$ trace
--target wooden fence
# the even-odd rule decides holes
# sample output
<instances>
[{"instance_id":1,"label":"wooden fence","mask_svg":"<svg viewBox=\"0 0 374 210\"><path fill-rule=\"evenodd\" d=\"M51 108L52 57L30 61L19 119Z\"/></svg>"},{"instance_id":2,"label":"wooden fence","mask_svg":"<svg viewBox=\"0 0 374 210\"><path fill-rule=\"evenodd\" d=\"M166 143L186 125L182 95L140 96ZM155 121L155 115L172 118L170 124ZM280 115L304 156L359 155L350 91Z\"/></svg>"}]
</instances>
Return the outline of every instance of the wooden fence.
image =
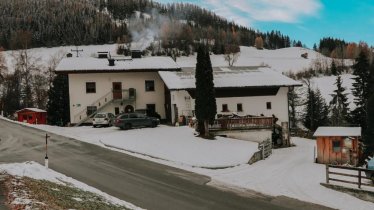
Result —
<instances>
[{"instance_id":1,"label":"wooden fence","mask_svg":"<svg viewBox=\"0 0 374 210\"><path fill-rule=\"evenodd\" d=\"M262 159L264 159L268 157L272 154L272 140L270 139L267 140L259 143L258 148L261 151L262 155Z\"/></svg>"},{"instance_id":2,"label":"wooden fence","mask_svg":"<svg viewBox=\"0 0 374 210\"><path fill-rule=\"evenodd\" d=\"M371 179L370 178L370 174L374 173L374 170L365 169L361 168L353 167L342 166L330 165L326 165L326 182L328 185L330 181L342 182L343 183L353 184L358 186L358 188L361 188L361 186L367 186L374 187L374 186ZM341 171L344 170L352 171L356 171L358 173L356 174L344 173L335 171L331 171L330 168L335 168ZM335 177L331 179L331 175L335 175L339 176L348 177L351 179L349 180L339 179ZM363 182L363 180L368 180L370 181ZM365 174L369 174L368 176Z\"/></svg>"},{"instance_id":3,"label":"wooden fence","mask_svg":"<svg viewBox=\"0 0 374 210\"><path fill-rule=\"evenodd\" d=\"M271 117L245 117L241 118L220 118L215 120L213 124L209 126L209 130L211 131L228 130L238 130L259 129L267 129L272 128L274 119Z\"/></svg>"}]
</instances>

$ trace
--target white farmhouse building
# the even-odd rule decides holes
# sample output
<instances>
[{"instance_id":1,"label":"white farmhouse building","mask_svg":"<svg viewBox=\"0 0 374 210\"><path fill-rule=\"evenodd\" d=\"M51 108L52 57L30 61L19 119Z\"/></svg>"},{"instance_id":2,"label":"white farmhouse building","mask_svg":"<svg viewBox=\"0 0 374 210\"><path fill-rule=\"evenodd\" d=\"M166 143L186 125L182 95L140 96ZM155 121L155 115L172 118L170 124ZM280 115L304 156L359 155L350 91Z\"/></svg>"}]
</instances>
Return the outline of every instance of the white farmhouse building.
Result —
<instances>
[{"instance_id":1,"label":"white farmhouse building","mask_svg":"<svg viewBox=\"0 0 374 210\"><path fill-rule=\"evenodd\" d=\"M240 115L265 116L274 116L278 118L278 123L289 121L288 106L288 93L290 88L296 86L300 86L301 84L267 67L213 67L214 84L216 94L217 114L222 115L227 115L233 113ZM195 78L195 68L184 68L180 72L159 72L160 75L168 90L167 95L170 91L170 99L171 106L172 122L175 122L176 117L180 115L189 116L193 116L194 112Z\"/></svg>"},{"instance_id":2,"label":"white farmhouse building","mask_svg":"<svg viewBox=\"0 0 374 210\"><path fill-rule=\"evenodd\" d=\"M85 57L79 58L67 57L62 60L57 67L55 72L60 73L68 74L69 82L70 116L70 120L71 124L78 124L90 121L90 117L97 112L110 112L116 114L124 112L132 112L136 110L142 110L151 109L160 114L162 119L166 119L165 106L165 91L164 84L157 72L164 71L180 71L179 66L169 57L126 58L110 59L105 58Z\"/></svg>"},{"instance_id":3,"label":"white farmhouse building","mask_svg":"<svg viewBox=\"0 0 374 210\"><path fill-rule=\"evenodd\" d=\"M194 97L195 87L194 68L180 68L178 64L168 57L147 57L135 56L131 58L102 58L89 57L85 58L64 58L56 68L56 72L62 74L68 74L69 80L70 118L71 124L77 124L88 122L94 113L101 112L110 112L116 114L123 112L132 112L138 110L147 110L156 111L166 122L173 123L181 116L189 117L194 115ZM290 88L301 84L266 67L214 67L214 82L216 90L217 110L218 114L229 114L236 111L239 115L270 116L274 115L282 122L288 122L288 92Z\"/></svg>"}]
</instances>

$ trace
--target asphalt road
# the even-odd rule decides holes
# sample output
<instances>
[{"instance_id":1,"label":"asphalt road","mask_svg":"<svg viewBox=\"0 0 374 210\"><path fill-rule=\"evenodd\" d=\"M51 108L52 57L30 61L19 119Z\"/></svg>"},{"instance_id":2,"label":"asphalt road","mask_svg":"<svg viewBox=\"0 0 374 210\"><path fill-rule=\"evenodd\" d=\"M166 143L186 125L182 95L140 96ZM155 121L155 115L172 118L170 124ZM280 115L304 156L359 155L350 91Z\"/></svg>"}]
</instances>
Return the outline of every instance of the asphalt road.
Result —
<instances>
[{"instance_id":1,"label":"asphalt road","mask_svg":"<svg viewBox=\"0 0 374 210\"><path fill-rule=\"evenodd\" d=\"M210 181L209 177L204 176L141 159L125 154L57 135L49 134L51 137L49 143L49 164L50 168L101 190L111 195L134 204L142 208L160 210L187 210L212 209L216 210L225 209L229 210L248 209L328 209L321 206L303 202L285 197L274 197L266 196L250 191L241 192L233 190L219 189L205 184ZM0 119L0 163L22 162L31 160L44 163L44 145L46 132L5 121Z\"/></svg>"}]
</instances>

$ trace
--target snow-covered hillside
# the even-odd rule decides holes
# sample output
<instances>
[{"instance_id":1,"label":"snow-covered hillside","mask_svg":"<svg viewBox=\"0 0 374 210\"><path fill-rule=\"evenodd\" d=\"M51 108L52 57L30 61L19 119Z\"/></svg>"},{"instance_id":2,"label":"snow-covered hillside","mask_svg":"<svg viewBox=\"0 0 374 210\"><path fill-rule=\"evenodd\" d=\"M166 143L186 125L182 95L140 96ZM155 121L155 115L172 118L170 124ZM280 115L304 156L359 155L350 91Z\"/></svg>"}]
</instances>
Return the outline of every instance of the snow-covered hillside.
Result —
<instances>
[{"instance_id":1,"label":"snow-covered hillside","mask_svg":"<svg viewBox=\"0 0 374 210\"><path fill-rule=\"evenodd\" d=\"M76 46L60 46L62 47L44 48L35 48L28 50L28 54L34 58L39 60L38 64L46 66L51 57L56 56L64 56L69 52L76 56L76 52L70 50L76 50ZM107 45L95 45L79 46L78 49L84 51L79 53L79 57L88 57L97 52L102 51L108 51L115 55L117 44L109 44ZM11 51L4 51L3 53L9 72L14 72L15 57L18 51L14 51L10 50Z\"/></svg>"},{"instance_id":2,"label":"snow-covered hillside","mask_svg":"<svg viewBox=\"0 0 374 210\"><path fill-rule=\"evenodd\" d=\"M285 73L288 72L298 72L303 71L319 63L322 65L329 66L332 60L315 51L308 49L297 47L286 48L274 50L259 50L253 47L246 47L242 46L240 55L234 66L253 66L266 65L279 72ZM71 51L77 48L74 46L61 46L63 47L45 48L38 48L30 49L28 53L35 58L40 60L40 65L47 65L52 56L58 55L63 56L69 52L73 53L73 57L77 54ZM330 93L331 95L336 86L334 84L337 77L331 76L327 77L313 78L312 81L313 87L318 87L328 103L331 99ZM109 51L112 55L116 54L116 44L112 44L108 45L99 45L79 46L79 49L83 49L83 52L79 52L79 57L88 57L100 51ZM187 56L178 57L177 62L180 67L194 67L196 64L196 53L195 55L186 57ZM354 101L350 89L352 86L352 75L347 74L342 76L343 82L343 86L347 88L348 97L350 102ZM14 55L18 52L12 51L5 51L4 56L10 73L14 71ZM211 55L212 65L217 67L228 66L227 62L222 55ZM345 60L345 65L352 65L353 61L351 60ZM306 59L300 56L305 53L308 53L308 58ZM351 103L351 108L353 107L353 103Z\"/></svg>"},{"instance_id":3,"label":"snow-covered hillside","mask_svg":"<svg viewBox=\"0 0 374 210\"><path fill-rule=\"evenodd\" d=\"M284 73L289 71L296 72L302 71L314 65L317 61L330 66L331 58L326 57L319 53L312 50L298 47L285 48L274 50L258 50L253 47L246 47L242 46L239 58L234 64L236 66L249 66L268 65L273 69ZM56 54L64 55L69 52L72 52L75 57L76 53L71 51L77 48L74 46L60 46L62 47L44 48L34 48L29 50L29 54L36 58L39 58L42 65L47 63L51 56L58 55ZM112 54L116 54L116 44L109 44L107 45L97 45L79 46L79 49L83 49L83 52L79 52L80 57L88 57L97 52L102 51L108 51ZM177 63L182 67L194 67L196 64L196 56L187 56L177 57ZM14 68L14 55L17 51L5 51L4 54L5 59L10 72L12 72ZM223 55L211 55L212 65L215 66L228 66L227 61L225 61ZM304 53L308 53L308 58L306 59L300 56ZM349 60L345 60L346 65L351 65L353 61Z\"/></svg>"},{"instance_id":4,"label":"snow-covered hillside","mask_svg":"<svg viewBox=\"0 0 374 210\"><path fill-rule=\"evenodd\" d=\"M318 62L327 67L329 67L331 63L332 59L324 56L321 54L312 50L298 47L285 48L274 50L259 50L253 47L246 47L242 46L239 58L234 64L234 66L251 66L266 65L279 72L294 72L294 73L305 70L314 65ZM191 67L195 66L196 62L196 54L195 56L183 57L177 58L177 63L182 67ZM212 65L215 66L226 66L229 64L224 59L223 55L211 55ZM353 61L349 60L345 60L345 65L351 65ZM305 53L308 53L308 58L306 59L300 56Z\"/></svg>"}]
</instances>

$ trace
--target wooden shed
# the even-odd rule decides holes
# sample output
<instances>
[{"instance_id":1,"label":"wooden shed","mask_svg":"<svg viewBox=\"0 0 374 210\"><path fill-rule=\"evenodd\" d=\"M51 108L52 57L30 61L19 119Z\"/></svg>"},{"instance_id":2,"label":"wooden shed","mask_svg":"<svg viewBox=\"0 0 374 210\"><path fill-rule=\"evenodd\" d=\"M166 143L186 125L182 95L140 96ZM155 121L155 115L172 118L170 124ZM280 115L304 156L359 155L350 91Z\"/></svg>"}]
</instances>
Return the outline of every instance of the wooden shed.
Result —
<instances>
[{"instance_id":1,"label":"wooden shed","mask_svg":"<svg viewBox=\"0 0 374 210\"><path fill-rule=\"evenodd\" d=\"M35 108L24 108L24 109L17 111L17 118L19 122L25 122L31 124L46 124L47 120L47 112L43 110Z\"/></svg>"},{"instance_id":2,"label":"wooden shed","mask_svg":"<svg viewBox=\"0 0 374 210\"><path fill-rule=\"evenodd\" d=\"M359 145L359 140L361 136L361 127L319 127L314 134L315 137L317 137L317 162L325 164L344 164L357 165L361 153Z\"/></svg>"}]
</instances>

